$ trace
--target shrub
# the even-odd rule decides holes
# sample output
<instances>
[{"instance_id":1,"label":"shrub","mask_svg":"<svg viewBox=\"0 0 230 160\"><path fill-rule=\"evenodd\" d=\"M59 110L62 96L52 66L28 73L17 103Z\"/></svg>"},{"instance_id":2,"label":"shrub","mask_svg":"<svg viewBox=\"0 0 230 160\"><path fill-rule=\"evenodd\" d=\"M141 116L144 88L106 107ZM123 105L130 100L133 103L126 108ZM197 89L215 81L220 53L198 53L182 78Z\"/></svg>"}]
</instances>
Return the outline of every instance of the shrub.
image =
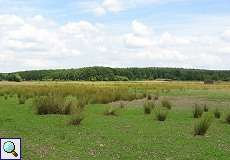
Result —
<instances>
[{"instance_id":1,"label":"shrub","mask_svg":"<svg viewBox=\"0 0 230 160\"><path fill-rule=\"evenodd\" d=\"M228 113L225 119L228 124L230 124L230 113Z\"/></svg>"},{"instance_id":2,"label":"shrub","mask_svg":"<svg viewBox=\"0 0 230 160\"><path fill-rule=\"evenodd\" d=\"M169 109L171 109L172 108L172 104L168 101L169 100L163 99L161 102L162 107Z\"/></svg>"},{"instance_id":3,"label":"shrub","mask_svg":"<svg viewBox=\"0 0 230 160\"><path fill-rule=\"evenodd\" d=\"M155 110L155 116L158 121L165 121L167 117L168 111L164 109L159 108Z\"/></svg>"},{"instance_id":4,"label":"shrub","mask_svg":"<svg viewBox=\"0 0 230 160\"><path fill-rule=\"evenodd\" d=\"M7 100L8 98L8 96L6 95L4 95L4 99Z\"/></svg>"},{"instance_id":5,"label":"shrub","mask_svg":"<svg viewBox=\"0 0 230 160\"><path fill-rule=\"evenodd\" d=\"M209 109L205 103L204 106L204 112L208 112Z\"/></svg>"},{"instance_id":6,"label":"shrub","mask_svg":"<svg viewBox=\"0 0 230 160\"><path fill-rule=\"evenodd\" d=\"M200 118L202 116L203 112L203 109L198 105L196 103L193 111L193 117L196 118Z\"/></svg>"},{"instance_id":7,"label":"shrub","mask_svg":"<svg viewBox=\"0 0 230 160\"><path fill-rule=\"evenodd\" d=\"M214 111L214 117L218 119L221 117L221 114L219 110L218 109L217 107Z\"/></svg>"},{"instance_id":8,"label":"shrub","mask_svg":"<svg viewBox=\"0 0 230 160\"><path fill-rule=\"evenodd\" d=\"M205 115L197 121L194 126L194 133L195 137L197 135L201 135L201 136L205 135L207 131L211 124L212 120L212 116L208 115Z\"/></svg>"},{"instance_id":9,"label":"shrub","mask_svg":"<svg viewBox=\"0 0 230 160\"><path fill-rule=\"evenodd\" d=\"M104 115L111 116L117 116L117 112L115 108L113 107L109 107L111 108L107 108L104 113Z\"/></svg>"},{"instance_id":10,"label":"shrub","mask_svg":"<svg viewBox=\"0 0 230 160\"><path fill-rule=\"evenodd\" d=\"M146 101L145 101L143 106L144 108L144 113L146 114L150 114L152 109L156 106L155 105L153 101L148 100Z\"/></svg>"}]
</instances>

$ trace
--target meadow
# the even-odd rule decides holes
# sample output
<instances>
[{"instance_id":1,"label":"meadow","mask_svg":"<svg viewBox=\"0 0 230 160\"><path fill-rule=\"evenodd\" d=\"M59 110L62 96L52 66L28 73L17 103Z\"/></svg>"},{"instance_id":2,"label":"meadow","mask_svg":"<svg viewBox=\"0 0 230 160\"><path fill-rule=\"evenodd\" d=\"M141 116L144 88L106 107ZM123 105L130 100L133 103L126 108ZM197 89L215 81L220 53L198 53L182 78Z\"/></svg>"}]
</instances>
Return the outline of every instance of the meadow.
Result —
<instances>
[{"instance_id":1,"label":"meadow","mask_svg":"<svg viewBox=\"0 0 230 160\"><path fill-rule=\"evenodd\" d=\"M41 160L39 159L51 160L102 159L106 160L111 159L170 160L226 160L230 159L230 83L225 83L221 82L211 85L203 84L203 82L185 82L130 81L126 82L22 82L18 83L14 82L0 82L0 137L21 137L23 144L23 159L30 160ZM54 110L49 108L52 104L57 104ZM204 134L198 135L194 133L202 133L206 126ZM199 109L203 111L199 117ZM206 121L205 117L212 117ZM196 112L198 117L194 119ZM198 127L200 132L196 132ZM67 109L60 108L60 106Z\"/></svg>"}]
</instances>

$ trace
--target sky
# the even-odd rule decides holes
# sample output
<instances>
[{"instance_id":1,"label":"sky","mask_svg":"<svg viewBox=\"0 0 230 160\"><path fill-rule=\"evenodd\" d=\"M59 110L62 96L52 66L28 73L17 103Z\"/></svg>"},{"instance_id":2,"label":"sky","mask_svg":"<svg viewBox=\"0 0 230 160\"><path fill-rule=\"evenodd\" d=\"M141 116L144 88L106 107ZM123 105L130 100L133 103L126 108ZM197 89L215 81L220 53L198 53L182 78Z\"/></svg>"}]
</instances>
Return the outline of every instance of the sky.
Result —
<instances>
[{"instance_id":1,"label":"sky","mask_svg":"<svg viewBox=\"0 0 230 160\"><path fill-rule=\"evenodd\" d=\"M0 72L10 72L26 70L48 69L73 68L96 66L121 67L170 67L200 69L230 70L230 0L117 0L0 0Z\"/></svg>"}]
</instances>

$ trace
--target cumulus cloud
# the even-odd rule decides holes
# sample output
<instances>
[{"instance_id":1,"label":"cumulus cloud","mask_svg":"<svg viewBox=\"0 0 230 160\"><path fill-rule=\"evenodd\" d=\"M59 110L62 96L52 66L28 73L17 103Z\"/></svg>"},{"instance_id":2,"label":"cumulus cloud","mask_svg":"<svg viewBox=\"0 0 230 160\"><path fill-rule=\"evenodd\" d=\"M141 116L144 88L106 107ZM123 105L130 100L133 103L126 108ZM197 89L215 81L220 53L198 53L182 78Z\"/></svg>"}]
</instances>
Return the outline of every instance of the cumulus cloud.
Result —
<instances>
[{"instance_id":1,"label":"cumulus cloud","mask_svg":"<svg viewBox=\"0 0 230 160\"><path fill-rule=\"evenodd\" d=\"M190 40L188 39L175 36L174 36L167 32L166 32L162 34L159 41L159 44L164 45L186 45L190 44Z\"/></svg>"},{"instance_id":2,"label":"cumulus cloud","mask_svg":"<svg viewBox=\"0 0 230 160\"><path fill-rule=\"evenodd\" d=\"M148 5L155 5L172 3L179 2L186 2L191 0L143 0L145 1L141 0L103 0L99 2L101 3L95 3L95 1L87 1L83 3L84 5L84 7L83 7L85 10L93 12L95 15L100 16L105 15L105 14L110 12L113 13L117 13L121 11L130 9L135 8L141 7Z\"/></svg>"},{"instance_id":3,"label":"cumulus cloud","mask_svg":"<svg viewBox=\"0 0 230 160\"><path fill-rule=\"evenodd\" d=\"M146 24L138 20L133 20L125 30L118 34L106 25L91 22L83 20L69 22L62 24L56 22L39 15L29 18L24 18L14 15L0 15L0 72L36 69L59 68L73 68L77 67L101 65L106 66L120 67L135 66L161 66L197 68L222 69L230 68L227 60L230 56L229 41L225 39L229 37L229 32L225 31L219 35L198 35L180 36L167 31L157 32L154 27Z\"/></svg>"},{"instance_id":4,"label":"cumulus cloud","mask_svg":"<svg viewBox=\"0 0 230 160\"><path fill-rule=\"evenodd\" d=\"M140 22L136 20L135 19L132 23L132 28L133 32L137 35L145 36L150 34L151 33L151 29L147 26L141 22Z\"/></svg>"},{"instance_id":5,"label":"cumulus cloud","mask_svg":"<svg viewBox=\"0 0 230 160\"><path fill-rule=\"evenodd\" d=\"M101 38L102 32L101 33L99 25L94 25L86 21L73 22L67 23L63 25L54 25L50 26L42 27L41 28L41 23L46 23L42 25L43 26L50 21L43 17L39 16L34 17L28 20L22 18L14 15L2 15L0 18L1 21L0 26L0 51L1 49L0 58L0 64L3 64L8 56L13 58L7 60L12 63L11 69L15 69L19 68L26 69L33 69L51 67L60 67L59 63L64 59L67 61L64 63L68 63L68 59L72 58L77 59L77 57L83 53L89 53L95 46L99 47L101 42L104 38ZM20 61L19 66L15 66L15 60ZM101 47L100 50L106 50ZM80 62L80 59L75 62ZM93 48L89 48L90 45ZM35 24L34 19L36 22Z\"/></svg>"},{"instance_id":6,"label":"cumulus cloud","mask_svg":"<svg viewBox=\"0 0 230 160\"><path fill-rule=\"evenodd\" d=\"M113 12L118 12L122 10L123 8L123 6L120 0L104 0L102 4L102 7L107 10Z\"/></svg>"},{"instance_id":7,"label":"cumulus cloud","mask_svg":"<svg viewBox=\"0 0 230 160\"><path fill-rule=\"evenodd\" d=\"M222 35L222 38L226 40L230 40L230 28L229 30L225 30Z\"/></svg>"},{"instance_id":8,"label":"cumulus cloud","mask_svg":"<svg viewBox=\"0 0 230 160\"><path fill-rule=\"evenodd\" d=\"M92 12L97 16L101 16L106 14L107 13L117 13L123 10L124 10L124 6L121 0L104 0L100 3L91 2L91 1L83 3L85 5L83 5L84 10L89 11L87 12Z\"/></svg>"}]
</instances>

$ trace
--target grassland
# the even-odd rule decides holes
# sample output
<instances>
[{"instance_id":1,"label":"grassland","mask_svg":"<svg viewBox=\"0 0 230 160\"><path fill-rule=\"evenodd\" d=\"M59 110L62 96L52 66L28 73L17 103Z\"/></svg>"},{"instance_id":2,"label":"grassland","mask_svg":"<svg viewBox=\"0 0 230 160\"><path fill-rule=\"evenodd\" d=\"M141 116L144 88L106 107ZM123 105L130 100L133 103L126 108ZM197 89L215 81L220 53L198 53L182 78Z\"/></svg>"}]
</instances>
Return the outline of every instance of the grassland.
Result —
<instances>
[{"instance_id":1,"label":"grassland","mask_svg":"<svg viewBox=\"0 0 230 160\"><path fill-rule=\"evenodd\" d=\"M228 160L230 156L230 125L225 122L225 117L230 111L230 84L226 83L221 83L213 85L205 85L199 82L153 82L148 82L42 82L29 82L15 83L1 82L0 87L0 137L21 137L23 142L23 157L27 160L41 160L39 159L51 160L55 159L59 160L94 159L141 159L146 160L150 159L163 160L202 160L206 159L213 160ZM68 125L73 115L37 115L33 101L35 96L43 96L53 92L65 96L70 95L79 99L86 98L89 103L85 106L84 115L84 119L79 126ZM194 123L199 119L194 119L192 113L194 104L207 104L209 111L207 114L211 114L217 107L221 113L221 119L214 119L205 136L194 136L193 131ZM146 115L142 106L145 102L144 98L149 94L153 96L158 96L160 100L156 100L156 105L160 105L161 100L167 98L172 104L172 108L168 113L167 121L161 122L155 120L154 113ZM117 111L117 116L105 116L104 111L111 106L115 107ZM19 104L18 95L25 96L27 100L25 104ZM125 108L120 108L120 102L125 104Z\"/></svg>"}]
</instances>

